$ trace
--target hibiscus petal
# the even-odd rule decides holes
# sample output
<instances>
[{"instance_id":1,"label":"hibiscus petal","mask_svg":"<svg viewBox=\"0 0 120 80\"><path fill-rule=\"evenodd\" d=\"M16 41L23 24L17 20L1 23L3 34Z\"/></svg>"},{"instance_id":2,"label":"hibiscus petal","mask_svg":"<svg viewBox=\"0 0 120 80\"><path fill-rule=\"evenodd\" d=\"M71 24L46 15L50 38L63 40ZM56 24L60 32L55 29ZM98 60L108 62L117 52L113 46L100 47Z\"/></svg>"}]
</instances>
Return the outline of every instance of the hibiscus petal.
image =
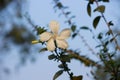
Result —
<instances>
[{"instance_id":1,"label":"hibiscus petal","mask_svg":"<svg viewBox=\"0 0 120 80\"><path fill-rule=\"evenodd\" d=\"M47 43L47 49L50 51L54 51L55 50L55 46L54 39L52 37Z\"/></svg>"},{"instance_id":2,"label":"hibiscus petal","mask_svg":"<svg viewBox=\"0 0 120 80\"><path fill-rule=\"evenodd\" d=\"M71 33L71 30L69 29L65 29L61 31L63 32L60 33L60 37L58 38L63 39L68 39L66 38L70 37Z\"/></svg>"},{"instance_id":3,"label":"hibiscus petal","mask_svg":"<svg viewBox=\"0 0 120 80\"><path fill-rule=\"evenodd\" d=\"M59 27L59 23L56 21L51 21L49 25L51 30L54 34L58 34Z\"/></svg>"},{"instance_id":4,"label":"hibiscus petal","mask_svg":"<svg viewBox=\"0 0 120 80\"><path fill-rule=\"evenodd\" d=\"M41 34L40 37L40 41L45 42L43 41L48 41L52 36L52 34L48 32L45 32Z\"/></svg>"},{"instance_id":5,"label":"hibiscus petal","mask_svg":"<svg viewBox=\"0 0 120 80\"><path fill-rule=\"evenodd\" d=\"M68 44L65 40L61 40L57 39L56 41L57 43L57 47L64 49L68 48Z\"/></svg>"}]
</instances>

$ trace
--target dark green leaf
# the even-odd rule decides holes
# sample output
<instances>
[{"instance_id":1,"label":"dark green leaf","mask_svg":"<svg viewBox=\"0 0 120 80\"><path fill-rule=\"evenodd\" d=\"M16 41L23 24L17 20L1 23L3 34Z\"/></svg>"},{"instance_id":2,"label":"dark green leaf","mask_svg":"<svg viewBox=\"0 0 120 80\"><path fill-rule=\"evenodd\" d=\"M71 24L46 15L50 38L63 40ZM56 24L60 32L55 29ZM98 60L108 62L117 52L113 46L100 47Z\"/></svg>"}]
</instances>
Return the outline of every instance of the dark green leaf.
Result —
<instances>
[{"instance_id":1,"label":"dark green leaf","mask_svg":"<svg viewBox=\"0 0 120 80\"><path fill-rule=\"evenodd\" d=\"M96 0L89 0L89 3L92 4L94 4L92 3Z\"/></svg>"},{"instance_id":2,"label":"dark green leaf","mask_svg":"<svg viewBox=\"0 0 120 80\"><path fill-rule=\"evenodd\" d=\"M69 55L61 55L60 58L60 60L66 62L70 62L70 58Z\"/></svg>"},{"instance_id":3,"label":"dark green leaf","mask_svg":"<svg viewBox=\"0 0 120 80\"><path fill-rule=\"evenodd\" d=\"M54 80L60 76L63 72L63 70L60 70L56 72L53 78L53 80Z\"/></svg>"},{"instance_id":4,"label":"dark green leaf","mask_svg":"<svg viewBox=\"0 0 120 80\"><path fill-rule=\"evenodd\" d=\"M106 41L105 44L106 47L109 43L109 41Z\"/></svg>"},{"instance_id":5,"label":"dark green leaf","mask_svg":"<svg viewBox=\"0 0 120 80\"><path fill-rule=\"evenodd\" d=\"M53 54L49 55L48 58L49 60L56 59L56 56Z\"/></svg>"},{"instance_id":6,"label":"dark green leaf","mask_svg":"<svg viewBox=\"0 0 120 80\"><path fill-rule=\"evenodd\" d=\"M44 48L40 49L40 53L41 52L47 51L47 48Z\"/></svg>"},{"instance_id":7,"label":"dark green leaf","mask_svg":"<svg viewBox=\"0 0 120 80\"><path fill-rule=\"evenodd\" d=\"M90 17L91 15L91 8L90 3L88 3L87 8L87 12Z\"/></svg>"},{"instance_id":8,"label":"dark green leaf","mask_svg":"<svg viewBox=\"0 0 120 80\"><path fill-rule=\"evenodd\" d=\"M113 42L115 40L114 36L111 40L110 38L110 42Z\"/></svg>"},{"instance_id":9,"label":"dark green leaf","mask_svg":"<svg viewBox=\"0 0 120 80\"><path fill-rule=\"evenodd\" d=\"M99 33L98 35L98 39L102 39L103 37L103 33Z\"/></svg>"},{"instance_id":10,"label":"dark green leaf","mask_svg":"<svg viewBox=\"0 0 120 80\"><path fill-rule=\"evenodd\" d=\"M64 14L68 15L72 12L67 12Z\"/></svg>"},{"instance_id":11,"label":"dark green leaf","mask_svg":"<svg viewBox=\"0 0 120 80\"><path fill-rule=\"evenodd\" d=\"M108 24L109 26L113 26L114 25L111 20Z\"/></svg>"},{"instance_id":12,"label":"dark green leaf","mask_svg":"<svg viewBox=\"0 0 120 80\"><path fill-rule=\"evenodd\" d=\"M105 9L105 6L103 5L101 5L97 7L94 11L95 12L96 11L100 11L98 12L104 13Z\"/></svg>"},{"instance_id":13,"label":"dark green leaf","mask_svg":"<svg viewBox=\"0 0 120 80\"><path fill-rule=\"evenodd\" d=\"M87 27L85 26L81 26L83 27L80 27L80 29L91 30Z\"/></svg>"},{"instance_id":14,"label":"dark green leaf","mask_svg":"<svg viewBox=\"0 0 120 80\"><path fill-rule=\"evenodd\" d=\"M77 33L73 33L72 36L72 38L75 38L77 35Z\"/></svg>"},{"instance_id":15,"label":"dark green leaf","mask_svg":"<svg viewBox=\"0 0 120 80\"><path fill-rule=\"evenodd\" d=\"M36 26L37 31L37 35L41 34L46 31L46 28L45 30L43 26L43 28L39 26Z\"/></svg>"},{"instance_id":16,"label":"dark green leaf","mask_svg":"<svg viewBox=\"0 0 120 80\"><path fill-rule=\"evenodd\" d=\"M109 0L103 0L103 2L109 2Z\"/></svg>"},{"instance_id":17,"label":"dark green leaf","mask_svg":"<svg viewBox=\"0 0 120 80\"><path fill-rule=\"evenodd\" d=\"M73 79L71 80L82 80L83 76L81 75L79 76L73 76Z\"/></svg>"},{"instance_id":18,"label":"dark green leaf","mask_svg":"<svg viewBox=\"0 0 120 80\"><path fill-rule=\"evenodd\" d=\"M72 31L74 32L76 29L76 25L72 25L71 28Z\"/></svg>"},{"instance_id":19,"label":"dark green leaf","mask_svg":"<svg viewBox=\"0 0 120 80\"><path fill-rule=\"evenodd\" d=\"M60 68L64 68L63 64L61 64L57 66Z\"/></svg>"},{"instance_id":20,"label":"dark green leaf","mask_svg":"<svg viewBox=\"0 0 120 80\"><path fill-rule=\"evenodd\" d=\"M93 21L93 26L96 30L96 28L100 20L101 16L97 16Z\"/></svg>"},{"instance_id":21,"label":"dark green leaf","mask_svg":"<svg viewBox=\"0 0 120 80\"><path fill-rule=\"evenodd\" d=\"M60 9L64 7L63 6L62 3L58 2L60 3L57 3L57 7Z\"/></svg>"}]
</instances>

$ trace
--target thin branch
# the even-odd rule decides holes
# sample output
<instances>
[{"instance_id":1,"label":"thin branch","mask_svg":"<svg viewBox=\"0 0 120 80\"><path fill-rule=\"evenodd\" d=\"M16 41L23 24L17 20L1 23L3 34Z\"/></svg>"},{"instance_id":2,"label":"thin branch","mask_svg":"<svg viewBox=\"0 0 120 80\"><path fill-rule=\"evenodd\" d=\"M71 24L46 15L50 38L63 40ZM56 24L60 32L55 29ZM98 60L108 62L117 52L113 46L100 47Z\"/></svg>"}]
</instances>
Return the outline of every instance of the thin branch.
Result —
<instances>
[{"instance_id":1,"label":"thin branch","mask_svg":"<svg viewBox=\"0 0 120 80\"><path fill-rule=\"evenodd\" d=\"M111 34L114 39L114 41L116 45L116 49L120 50L120 45L119 47L118 43L117 39L116 39L114 34L111 28L110 27L110 26L107 20L102 12L100 12L102 17L104 20ZM95 0L95 2L97 6L98 8L99 6L99 5L98 1Z\"/></svg>"}]
</instances>

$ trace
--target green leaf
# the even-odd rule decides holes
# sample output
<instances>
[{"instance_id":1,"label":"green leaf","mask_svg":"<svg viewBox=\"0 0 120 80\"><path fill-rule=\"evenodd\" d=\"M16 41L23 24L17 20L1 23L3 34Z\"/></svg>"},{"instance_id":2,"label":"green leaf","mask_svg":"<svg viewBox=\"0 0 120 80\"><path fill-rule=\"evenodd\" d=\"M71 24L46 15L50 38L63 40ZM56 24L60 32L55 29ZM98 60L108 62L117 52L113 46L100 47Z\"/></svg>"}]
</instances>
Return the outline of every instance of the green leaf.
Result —
<instances>
[{"instance_id":1,"label":"green leaf","mask_svg":"<svg viewBox=\"0 0 120 80\"><path fill-rule=\"evenodd\" d=\"M87 8L87 12L90 17L91 15L91 8L90 3L88 3Z\"/></svg>"},{"instance_id":2,"label":"green leaf","mask_svg":"<svg viewBox=\"0 0 120 80\"><path fill-rule=\"evenodd\" d=\"M41 34L46 31L46 28L45 30L43 26L43 28L39 26L36 26L37 31L37 35Z\"/></svg>"},{"instance_id":3,"label":"green leaf","mask_svg":"<svg viewBox=\"0 0 120 80\"><path fill-rule=\"evenodd\" d=\"M70 58L69 55L61 55L60 58L60 60L66 62L70 62Z\"/></svg>"},{"instance_id":4,"label":"green leaf","mask_svg":"<svg viewBox=\"0 0 120 80\"><path fill-rule=\"evenodd\" d=\"M60 70L56 72L53 78L53 80L54 80L60 76L63 72L63 70Z\"/></svg>"},{"instance_id":5,"label":"green leaf","mask_svg":"<svg viewBox=\"0 0 120 80\"><path fill-rule=\"evenodd\" d=\"M72 80L82 80L83 76L81 75L79 76L73 76Z\"/></svg>"},{"instance_id":6,"label":"green leaf","mask_svg":"<svg viewBox=\"0 0 120 80\"><path fill-rule=\"evenodd\" d=\"M103 2L109 2L109 0L103 0Z\"/></svg>"},{"instance_id":7,"label":"green leaf","mask_svg":"<svg viewBox=\"0 0 120 80\"><path fill-rule=\"evenodd\" d=\"M111 20L108 24L109 26L113 26L114 25L112 21Z\"/></svg>"},{"instance_id":8,"label":"green leaf","mask_svg":"<svg viewBox=\"0 0 120 80\"><path fill-rule=\"evenodd\" d=\"M40 49L40 53L41 52L47 51L47 48L44 48Z\"/></svg>"},{"instance_id":9,"label":"green leaf","mask_svg":"<svg viewBox=\"0 0 120 80\"><path fill-rule=\"evenodd\" d=\"M97 38L100 39L104 38L103 37L103 33L99 33Z\"/></svg>"},{"instance_id":10,"label":"green leaf","mask_svg":"<svg viewBox=\"0 0 120 80\"><path fill-rule=\"evenodd\" d=\"M76 29L76 25L72 25L71 28L72 31L74 32Z\"/></svg>"},{"instance_id":11,"label":"green leaf","mask_svg":"<svg viewBox=\"0 0 120 80\"><path fill-rule=\"evenodd\" d=\"M75 38L77 35L77 33L73 33L72 36L72 38Z\"/></svg>"},{"instance_id":12,"label":"green leaf","mask_svg":"<svg viewBox=\"0 0 120 80\"><path fill-rule=\"evenodd\" d=\"M83 27L80 27L80 29L91 30L87 27L85 26L81 26Z\"/></svg>"},{"instance_id":13,"label":"green leaf","mask_svg":"<svg viewBox=\"0 0 120 80\"><path fill-rule=\"evenodd\" d=\"M100 20L101 16L97 16L93 21L93 26L96 30L96 28Z\"/></svg>"},{"instance_id":14,"label":"green leaf","mask_svg":"<svg viewBox=\"0 0 120 80\"><path fill-rule=\"evenodd\" d=\"M96 0L89 0L89 3L92 4L94 4L92 3Z\"/></svg>"},{"instance_id":15,"label":"green leaf","mask_svg":"<svg viewBox=\"0 0 120 80\"><path fill-rule=\"evenodd\" d=\"M56 6L60 9L63 7L62 3L58 2Z\"/></svg>"},{"instance_id":16,"label":"green leaf","mask_svg":"<svg viewBox=\"0 0 120 80\"><path fill-rule=\"evenodd\" d=\"M57 66L60 68L64 68L63 64L61 64Z\"/></svg>"},{"instance_id":17,"label":"green leaf","mask_svg":"<svg viewBox=\"0 0 120 80\"><path fill-rule=\"evenodd\" d=\"M68 15L72 12L67 12L64 14Z\"/></svg>"},{"instance_id":18,"label":"green leaf","mask_svg":"<svg viewBox=\"0 0 120 80\"><path fill-rule=\"evenodd\" d=\"M104 13L105 9L105 6L103 5L101 5L97 7L94 11L94 12L98 11L102 13Z\"/></svg>"},{"instance_id":19,"label":"green leaf","mask_svg":"<svg viewBox=\"0 0 120 80\"><path fill-rule=\"evenodd\" d=\"M56 59L56 56L53 54L49 55L48 58L49 60Z\"/></svg>"}]
</instances>

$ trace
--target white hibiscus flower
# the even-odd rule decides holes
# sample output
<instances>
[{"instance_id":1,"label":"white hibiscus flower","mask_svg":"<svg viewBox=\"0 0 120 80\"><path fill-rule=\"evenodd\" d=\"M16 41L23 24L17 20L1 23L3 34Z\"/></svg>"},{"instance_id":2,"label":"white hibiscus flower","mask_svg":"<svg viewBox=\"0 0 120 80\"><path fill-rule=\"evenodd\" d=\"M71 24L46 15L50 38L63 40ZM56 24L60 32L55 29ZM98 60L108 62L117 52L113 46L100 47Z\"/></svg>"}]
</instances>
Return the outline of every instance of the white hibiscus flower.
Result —
<instances>
[{"instance_id":1,"label":"white hibiscus flower","mask_svg":"<svg viewBox=\"0 0 120 80\"><path fill-rule=\"evenodd\" d=\"M49 26L51 30L51 32L43 32L40 36L40 41L44 42L47 41L47 49L50 51L54 51L56 46L55 47L55 42L56 40L56 44L58 48L60 48L64 49L68 48L68 44L65 39L68 39L66 38L70 37L71 31L70 29L65 29L60 32L60 34L58 34L59 27L59 23L55 21L51 21L49 25Z\"/></svg>"}]
</instances>

